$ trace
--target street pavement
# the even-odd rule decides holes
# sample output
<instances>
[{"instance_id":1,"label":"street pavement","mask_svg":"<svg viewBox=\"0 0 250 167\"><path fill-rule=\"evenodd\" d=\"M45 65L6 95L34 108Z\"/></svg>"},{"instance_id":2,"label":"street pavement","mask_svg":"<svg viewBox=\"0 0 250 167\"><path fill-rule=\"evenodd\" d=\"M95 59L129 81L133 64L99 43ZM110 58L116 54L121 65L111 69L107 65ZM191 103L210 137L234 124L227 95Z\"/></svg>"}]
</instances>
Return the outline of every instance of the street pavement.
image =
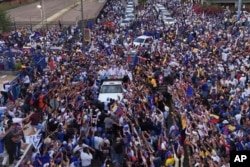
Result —
<instances>
[{"instance_id":1,"label":"street pavement","mask_svg":"<svg viewBox=\"0 0 250 167\"><path fill-rule=\"evenodd\" d=\"M4 89L3 88L3 85L4 83L12 81L16 76L14 75L8 75L0 74L0 90Z\"/></svg>"},{"instance_id":2,"label":"street pavement","mask_svg":"<svg viewBox=\"0 0 250 167\"><path fill-rule=\"evenodd\" d=\"M32 21L39 22L41 21L41 14L40 9L37 8L37 5L41 4L38 2L40 1L33 3L9 10L8 13L13 20L17 22L28 22ZM77 2L77 0L44 0L44 4L45 14L46 18L47 18L55 14L68 6L73 4Z\"/></svg>"},{"instance_id":3,"label":"street pavement","mask_svg":"<svg viewBox=\"0 0 250 167\"><path fill-rule=\"evenodd\" d=\"M44 6L46 19L52 21L57 21L61 20L63 22L74 22L81 19L81 6L79 2L78 0L44 0ZM8 12L11 18L16 22L40 22L41 20L41 13L39 9L35 6L39 5L39 2L38 2L26 5L13 9L9 10ZM104 5L106 3L101 3L96 0L83 0L83 7L84 19L91 19L96 17ZM61 12L65 9L72 5L78 3L78 5L74 8L66 12Z\"/></svg>"},{"instance_id":4,"label":"street pavement","mask_svg":"<svg viewBox=\"0 0 250 167\"><path fill-rule=\"evenodd\" d=\"M84 20L96 18L99 13L103 7L105 3L98 2L98 0L85 0L83 3L83 10ZM58 18L58 20L62 20L60 21L65 22L76 21L81 20L81 5L78 5L77 7L71 10L65 14Z\"/></svg>"}]
</instances>

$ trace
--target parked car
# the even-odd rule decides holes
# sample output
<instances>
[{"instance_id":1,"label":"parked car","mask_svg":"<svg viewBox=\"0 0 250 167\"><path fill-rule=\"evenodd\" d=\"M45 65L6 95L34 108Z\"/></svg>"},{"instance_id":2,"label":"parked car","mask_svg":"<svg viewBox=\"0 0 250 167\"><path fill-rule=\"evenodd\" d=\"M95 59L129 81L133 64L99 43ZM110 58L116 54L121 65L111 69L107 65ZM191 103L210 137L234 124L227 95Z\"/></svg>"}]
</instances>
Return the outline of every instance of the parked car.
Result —
<instances>
[{"instance_id":1,"label":"parked car","mask_svg":"<svg viewBox=\"0 0 250 167\"><path fill-rule=\"evenodd\" d=\"M165 25L169 25L177 23L175 22L177 21L173 18L169 17L168 18L164 18L163 21Z\"/></svg>"},{"instance_id":2,"label":"parked car","mask_svg":"<svg viewBox=\"0 0 250 167\"><path fill-rule=\"evenodd\" d=\"M143 35L138 37L133 41L133 45L134 47L141 46L148 46L150 43L151 42L153 41L153 37L151 36L150 36Z\"/></svg>"},{"instance_id":3,"label":"parked car","mask_svg":"<svg viewBox=\"0 0 250 167\"><path fill-rule=\"evenodd\" d=\"M132 11L133 13L134 9L132 6L132 8L128 7L126 7L125 11Z\"/></svg>"},{"instance_id":4,"label":"parked car","mask_svg":"<svg viewBox=\"0 0 250 167\"><path fill-rule=\"evenodd\" d=\"M171 17L171 14L166 10L160 10L159 14L162 16Z\"/></svg>"},{"instance_id":5,"label":"parked car","mask_svg":"<svg viewBox=\"0 0 250 167\"><path fill-rule=\"evenodd\" d=\"M123 27L129 26L130 25L132 20L130 18L126 18L124 19L120 22L120 26Z\"/></svg>"},{"instance_id":6,"label":"parked car","mask_svg":"<svg viewBox=\"0 0 250 167\"><path fill-rule=\"evenodd\" d=\"M133 14L127 14L129 15L125 15L125 18L133 20L135 20L135 15Z\"/></svg>"},{"instance_id":7,"label":"parked car","mask_svg":"<svg viewBox=\"0 0 250 167\"><path fill-rule=\"evenodd\" d=\"M164 6L160 5L156 5L155 8L156 11L159 12L162 10L166 10L166 8Z\"/></svg>"},{"instance_id":8,"label":"parked car","mask_svg":"<svg viewBox=\"0 0 250 167\"><path fill-rule=\"evenodd\" d=\"M132 1L130 1L126 4L129 5L134 5L134 2Z\"/></svg>"},{"instance_id":9,"label":"parked car","mask_svg":"<svg viewBox=\"0 0 250 167\"><path fill-rule=\"evenodd\" d=\"M125 17L127 15L134 14L133 11L129 10L130 11L125 11Z\"/></svg>"},{"instance_id":10,"label":"parked car","mask_svg":"<svg viewBox=\"0 0 250 167\"><path fill-rule=\"evenodd\" d=\"M133 8L134 10L134 5L132 4L127 4L126 8Z\"/></svg>"}]
</instances>

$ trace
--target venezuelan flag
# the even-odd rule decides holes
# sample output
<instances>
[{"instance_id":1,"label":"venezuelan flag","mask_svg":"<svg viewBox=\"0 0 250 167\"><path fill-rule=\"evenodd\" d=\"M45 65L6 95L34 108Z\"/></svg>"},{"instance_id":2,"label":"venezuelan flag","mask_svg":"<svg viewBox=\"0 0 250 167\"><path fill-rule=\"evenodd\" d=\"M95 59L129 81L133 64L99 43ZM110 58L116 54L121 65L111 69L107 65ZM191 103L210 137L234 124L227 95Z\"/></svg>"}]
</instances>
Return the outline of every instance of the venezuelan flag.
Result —
<instances>
[{"instance_id":1,"label":"venezuelan flag","mask_svg":"<svg viewBox=\"0 0 250 167\"><path fill-rule=\"evenodd\" d=\"M122 108L118 107L117 108L115 112L115 113L117 116L121 116L123 112Z\"/></svg>"},{"instance_id":2,"label":"venezuelan flag","mask_svg":"<svg viewBox=\"0 0 250 167\"><path fill-rule=\"evenodd\" d=\"M115 111L119 108L118 107L115 103L114 106L112 108L112 112L117 112Z\"/></svg>"},{"instance_id":3,"label":"venezuelan flag","mask_svg":"<svg viewBox=\"0 0 250 167\"><path fill-rule=\"evenodd\" d=\"M228 130L233 131L237 128L236 127L232 125L229 125L227 126Z\"/></svg>"},{"instance_id":4,"label":"venezuelan flag","mask_svg":"<svg viewBox=\"0 0 250 167\"><path fill-rule=\"evenodd\" d=\"M214 114L210 114L210 123L218 123L220 118L219 116Z\"/></svg>"}]
</instances>

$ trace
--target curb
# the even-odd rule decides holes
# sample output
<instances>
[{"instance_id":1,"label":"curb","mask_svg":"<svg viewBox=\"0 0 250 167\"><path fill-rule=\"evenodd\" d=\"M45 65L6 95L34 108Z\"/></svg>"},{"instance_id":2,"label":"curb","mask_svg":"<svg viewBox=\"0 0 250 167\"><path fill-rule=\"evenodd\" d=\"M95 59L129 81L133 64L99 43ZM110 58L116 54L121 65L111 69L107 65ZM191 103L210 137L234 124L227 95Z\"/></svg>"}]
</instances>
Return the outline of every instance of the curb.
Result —
<instances>
[{"instance_id":1,"label":"curb","mask_svg":"<svg viewBox=\"0 0 250 167\"><path fill-rule=\"evenodd\" d=\"M0 71L0 75L15 75L13 76L18 75L19 71Z\"/></svg>"},{"instance_id":2,"label":"curb","mask_svg":"<svg viewBox=\"0 0 250 167\"><path fill-rule=\"evenodd\" d=\"M77 0L77 2L69 6L68 7L61 10L48 18L47 19L46 23L49 23L53 21L61 16L65 14L82 3L80 3L81 1L82 0ZM41 21L38 25L34 26L33 30L34 29L38 29L42 28L42 23Z\"/></svg>"}]
</instances>

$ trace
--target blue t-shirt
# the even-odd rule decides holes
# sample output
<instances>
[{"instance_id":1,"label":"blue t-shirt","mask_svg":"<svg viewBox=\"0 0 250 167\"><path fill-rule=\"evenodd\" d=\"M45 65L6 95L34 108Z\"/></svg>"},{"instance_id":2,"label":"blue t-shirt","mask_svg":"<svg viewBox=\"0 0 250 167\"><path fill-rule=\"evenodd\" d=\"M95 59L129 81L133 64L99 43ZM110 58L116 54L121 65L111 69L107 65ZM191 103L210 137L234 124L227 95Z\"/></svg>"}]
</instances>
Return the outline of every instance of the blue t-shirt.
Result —
<instances>
[{"instance_id":1,"label":"blue t-shirt","mask_svg":"<svg viewBox=\"0 0 250 167\"><path fill-rule=\"evenodd\" d=\"M42 158L42 160L43 164L51 162L50 161L50 157L49 153L46 153Z\"/></svg>"},{"instance_id":2,"label":"blue t-shirt","mask_svg":"<svg viewBox=\"0 0 250 167\"><path fill-rule=\"evenodd\" d=\"M62 142L64 141L64 132L62 131L58 132L57 135L58 139Z\"/></svg>"}]
</instances>

